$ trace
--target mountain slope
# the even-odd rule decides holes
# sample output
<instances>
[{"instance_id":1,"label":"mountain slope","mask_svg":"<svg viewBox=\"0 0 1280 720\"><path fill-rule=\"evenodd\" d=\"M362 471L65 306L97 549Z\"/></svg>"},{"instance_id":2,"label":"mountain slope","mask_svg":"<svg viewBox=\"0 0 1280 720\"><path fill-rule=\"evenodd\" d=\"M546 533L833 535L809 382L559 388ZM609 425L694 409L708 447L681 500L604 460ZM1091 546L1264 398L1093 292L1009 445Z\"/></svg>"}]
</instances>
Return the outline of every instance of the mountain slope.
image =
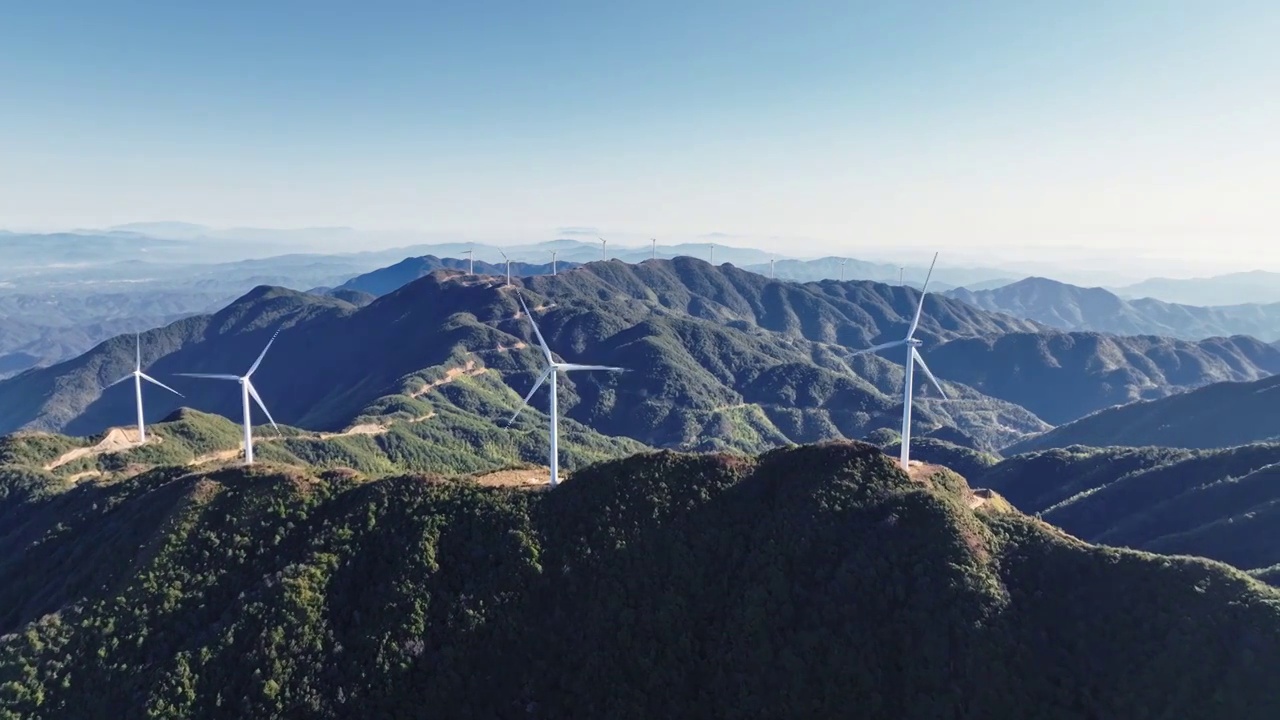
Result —
<instances>
[{"instance_id":1,"label":"mountain slope","mask_svg":"<svg viewBox=\"0 0 1280 720\"><path fill-rule=\"evenodd\" d=\"M1280 438L1280 413L1275 412L1280 394L1280 376L1252 382L1223 382L1164 398L1105 410L1018 443L1007 449L1012 453L1076 445L1096 446L1115 445L1139 447L1150 446L1193 448L1224 448Z\"/></svg>"},{"instance_id":2,"label":"mountain slope","mask_svg":"<svg viewBox=\"0 0 1280 720\"><path fill-rule=\"evenodd\" d=\"M3 510L0 577L0 713L29 720L59 717L400 717L431 711L450 717L839 717L855 706L860 717L893 719L1026 717L1099 717L1272 718L1280 709L1271 671L1280 661L1280 594L1219 564L1092 547L1020 515L969 509L973 499L961 479L941 469L910 480L868 445L794 448L751 459L653 454L595 466L550 493L523 493L409 476L368 482L342 474L316 476L286 468L196 473L156 471L131 481L31 497Z\"/></svg>"},{"instance_id":3,"label":"mountain slope","mask_svg":"<svg viewBox=\"0 0 1280 720\"><path fill-rule=\"evenodd\" d=\"M1271 343L1280 337L1280 304L1201 307L1168 303L1150 298L1126 300L1103 288L1083 288L1036 276L995 289L975 291L962 288L946 291L946 295L993 312L1003 312L1065 330L1093 331L1123 335L1155 335L1191 339L1239 335L1250 335Z\"/></svg>"},{"instance_id":4,"label":"mountain slope","mask_svg":"<svg viewBox=\"0 0 1280 720\"><path fill-rule=\"evenodd\" d=\"M874 286L837 288L772 283L756 275L686 259L633 266L618 262L595 264L559 275L520 279L550 343L565 359L628 366L636 371L623 378L605 374L577 374L562 385L562 412L607 434L628 436L654 446L755 451L782 443L861 436L874 429L898 425L901 367L878 357L857 357L831 340L846 338L861 345L883 326L906 326L913 291ZM511 386L500 407L511 410L541 369L528 324L519 317L514 292L501 279L438 271L362 308L319 296L262 288L217 314L143 336L144 364L161 379L173 373L244 371L276 326L285 326L254 380L278 421L311 429L338 430L366 415L393 413L420 414L415 396L447 373L469 368L488 369ZM113 341L73 362L0 384L0 418L11 427L58 430L86 436L127 420L132 412L132 395L123 385L99 395L96 389L131 369L132 353L125 341ZM942 402L922 388L916 422L922 434L943 424L956 426L987 450L1048 427L1024 410L952 384L955 400ZM173 379L186 401L151 393L147 408L152 417L162 417L181 403L238 418L238 396L218 383ZM937 314L922 324L922 335L940 337L1026 325L941 299ZM460 409L494 415L492 411L459 397Z\"/></svg>"},{"instance_id":5,"label":"mountain slope","mask_svg":"<svg viewBox=\"0 0 1280 720\"><path fill-rule=\"evenodd\" d=\"M1039 513L1042 518L1088 541L1166 553L1185 553L1206 556L1247 569L1263 569L1280 563L1280 444L1259 444L1221 450L1187 450L1152 448L1088 448L1077 446L1021 455L1003 461L973 476L973 481L1000 493L1022 511Z\"/></svg>"},{"instance_id":6,"label":"mountain slope","mask_svg":"<svg viewBox=\"0 0 1280 720\"><path fill-rule=\"evenodd\" d=\"M179 372L236 372L248 367L276 326L284 328L255 380L278 420L312 430L339 430L363 415L412 409L415 394L445 373L468 367L490 368L512 388L503 405L526 393L540 369L528 324L519 317L514 292L524 292L553 348L567 360L631 367L630 375L577 374L564 383L563 407L568 416L610 435L630 437L651 446L687 449L758 451L781 443L857 437L898 425L902 368L898 357L854 356L855 349L902 337L919 296L914 289L859 282L794 283L775 281L734 268L683 258L671 261L593 263L555 276L524 277L509 288L501 278L438 271L360 308L334 298L261 288L213 316L193 318L144 336L144 362L157 377ZM1036 415L1062 422L1128 399L1165 394L1217 379L1254 378L1280 367L1280 350L1248 340L1182 341L1037 332L1039 325L929 294L919 332L931 364L955 397L945 402L920 384L916 428L922 434L950 425L988 452L1049 428ZM47 429L88 436L132 416L132 396L124 385L100 394L99 389L132 368L131 342L120 338L73 361L0 383L0 429ZM220 383L173 378L188 405L236 418L239 398ZM161 418L180 403L157 393L147 411Z\"/></svg>"},{"instance_id":7,"label":"mountain slope","mask_svg":"<svg viewBox=\"0 0 1280 720\"><path fill-rule=\"evenodd\" d=\"M440 269L467 271L471 266L468 260L459 258L441 258L431 255L421 257L406 258L399 263L357 276L338 286L334 291L361 291L377 296L386 295L413 281ZM552 263L536 264L512 261L510 269L513 277L552 274ZM473 264L475 273L481 275L506 276L507 268L506 263L492 263L477 261ZM568 271L580 264L561 261L556 263L558 271Z\"/></svg>"},{"instance_id":8,"label":"mountain slope","mask_svg":"<svg viewBox=\"0 0 1280 720\"><path fill-rule=\"evenodd\" d=\"M1249 337L1213 338L1196 342L1149 336L1121 337L1074 331L1070 333L1015 333L953 340L924 351L935 374L973 387L983 393L1021 405L1052 424L1063 424L1112 406L1168 396L1216 382L1258 380L1280 371L1280 355L1276 348Z\"/></svg>"}]
</instances>

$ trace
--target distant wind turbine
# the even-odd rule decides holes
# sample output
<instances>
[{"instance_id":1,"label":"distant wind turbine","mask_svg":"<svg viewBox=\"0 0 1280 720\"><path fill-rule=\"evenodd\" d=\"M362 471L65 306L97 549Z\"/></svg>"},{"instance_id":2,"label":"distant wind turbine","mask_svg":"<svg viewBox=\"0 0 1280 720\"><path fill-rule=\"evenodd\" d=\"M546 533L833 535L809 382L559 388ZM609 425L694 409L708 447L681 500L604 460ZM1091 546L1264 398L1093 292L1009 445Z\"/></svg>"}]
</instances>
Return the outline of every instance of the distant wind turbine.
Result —
<instances>
[{"instance_id":1,"label":"distant wind turbine","mask_svg":"<svg viewBox=\"0 0 1280 720\"><path fill-rule=\"evenodd\" d=\"M900 285L904 285L904 277L905 267L900 267Z\"/></svg>"},{"instance_id":2,"label":"distant wind turbine","mask_svg":"<svg viewBox=\"0 0 1280 720\"><path fill-rule=\"evenodd\" d=\"M511 283L511 261L504 251L499 249L500 255L501 253L506 263L506 286L510 287Z\"/></svg>"},{"instance_id":3,"label":"distant wind turbine","mask_svg":"<svg viewBox=\"0 0 1280 720\"><path fill-rule=\"evenodd\" d=\"M656 238L651 238L651 259L656 260Z\"/></svg>"},{"instance_id":4,"label":"distant wind turbine","mask_svg":"<svg viewBox=\"0 0 1280 720\"><path fill-rule=\"evenodd\" d=\"M857 351L855 355L874 352L904 345L908 347L905 368L903 399L904 403L900 460L903 470L909 470L910 434L914 365L917 364L944 399L948 397L938 381L928 368L917 348L922 343L913 337L919 325L928 283L937 257L936 253L925 280L916 313L904 339L883 344Z\"/></svg>"},{"instance_id":5,"label":"distant wind turbine","mask_svg":"<svg viewBox=\"0 0 1280 720\"><path fill-rule=\"evenodd\" d=\"M248 371L242 376L223 374L177 373L181 376L186 377L238 381L241 387L243 411L244 455L245 464L250 466L253 462L252 425L251 417L250 396L254 400L266 415L273 427L278 431L279 429L266 406L253 385L250 378L260 365L279 332L278 329Z\"/></svg>"},{"instance_id":6,"label":"distant wind turbine","mask_svg":"<svg viewBox=\"0 0 1280 720\"><path fill-rule=\"evenodd\" d=\"M774 266L775 262L775 258L771 257L770 260L770 278L773 279L775 278Z\"/></svg>"},{"instance_id":7,"label":"distant wind turbine","mask_svg":"<svg viewBox=\"0 0 1280 720\"><path fill-rule=\"evenodd\" d=\"M106 387L110 387L133 378L135 383L138 435L139 444L145 443L146 438L142 394L142 381L145 380L179 396L183 397L180 393L142 372L140 352L140 334L135 336L136 346L136 357L135 370Z\"/></svg>"},{"instance_id":8,"label":"distant wind turbine","mask_svg":"<svg viewBox=\"0 0 1280 720\"><path fill-rule=\"evenodd\" d=\"M606 247L607 241L603 238L598 238L602 245L602 255L601 260L604 261L606 260Z\"/></svg>"},{"instance_id":9,"label":"distant wind turbine","mask_svg":"<svg viewBox=\"0 0 1280 720\"><path fill-rule=\"evenodd\" d=\"M715 243L709 243L709 263L714 265L714 255Z\"/></svg>"},{"instance_id":10,"label":"distant wind turbine","mask_svg":"<svg viewBox=\"0 0 1280 720\"><path fill-rule=\"evenodd\" d=\"M469 275L474 275L474 270L473 255L474 251L472 247L471 249L463 252L468 255L469 261Z\"/></svg>"},{"instance_id":11,"label":"distant wind turbine","mask_svg":"<svg viewBox=\"0 0 1280 720\"><path fill-rule=\"evenodd\" d=\"M507 422L508 428L529 401L532 396L545 380L549 380L550 449L549 453L550 485L554 488L558 483L558 422L557 381L558 371L566 372L596 370L616 372L626 372L626 368L556 362L536 323L524 302L522 296L518 295L521 306L533 329L539 343L547 365L525 397L521 405Z\"/></svg>"},{"instance_id":12,"label":"distant wind turbine","mask_svg":"<svg viewBox=\"0 0 1280 720\"><path fill-rule=\"evenodd\" d=\"M847 262L847 259L840 259L840 280L842 283L845 279L845 266Z\"/></svg>"},{"instance_id":13,"label":"distant wind turbine","mask_svg":"<svg viewBox=\"0 0 1280 720\"><path fill-rule=\"evenodd\" d=\"M557 274L556 269L556 262L557 250L552 250L550 251L552 259L551 263L552 267L552 274L553 276Z\"/></svg>"}]
</instances>

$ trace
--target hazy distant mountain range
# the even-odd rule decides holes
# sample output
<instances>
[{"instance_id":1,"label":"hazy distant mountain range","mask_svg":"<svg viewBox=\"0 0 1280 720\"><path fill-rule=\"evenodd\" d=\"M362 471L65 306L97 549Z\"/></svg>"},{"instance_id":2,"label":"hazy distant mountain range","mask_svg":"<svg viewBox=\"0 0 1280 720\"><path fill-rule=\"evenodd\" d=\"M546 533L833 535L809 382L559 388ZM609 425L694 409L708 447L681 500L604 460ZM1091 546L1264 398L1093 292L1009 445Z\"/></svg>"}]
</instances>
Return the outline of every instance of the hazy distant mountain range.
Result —
<instances>
[{"instance_id":1,"label":"hazy distant mountain range","mask_svg":"<svg viewBox=\"0 0 1280 720\"><path fill-rule=\"evenodd\" d=\"M988 310L1007 313L1066 330L1085 330L1128 335L1155 335L1193 339L1221 336L1250 335L1268 342L1280 340L1280 303L1264 305L1248 304L1217 307L1201 307L1169 303L1149 298L1127 300L1104 288L1082 288L1043 278L1028 278L995 289L979 290L961 288L945 291L946 295Z\"/></svg>"},{"instance_id":2,"label":"hazy distant mountain range","mask_svg":"<svg viewBox=\"0 0 1280 720\"><path fill-rule=\"evenodd\" d=\"M465 272L471 270L480 275L506 276L508 269L507 263L489 263L482 261L475 261L473 266L468 259L450 258L440 258L429 255L424 257L408 258L394 265L357 276L337 287L333 291L360 291L376 296L387 294L438 269L451 269ZM512 261L509 270L513 278L537 275L551 274L553 270L552 263L536 264ZM557 260L554 267L558 271L568 271L579 266L579 263Z\"/></svg>"},{"instance_id":3,"label":"hazy distant mountain range","mask_svg":"<svg viewBox=\"0 0 1280 720\"><path fill-rule=\"evenodd\" d=\"M1234 305L1244 303L1262 303L1267 304L1280 302L1280 273L1257 270L1202 278L1180 279L1154 278L1132 285L1116 288L1116 292L1126 298L1154 297L1165 301L1205 306Z\"/></svg>"}]
</instances>

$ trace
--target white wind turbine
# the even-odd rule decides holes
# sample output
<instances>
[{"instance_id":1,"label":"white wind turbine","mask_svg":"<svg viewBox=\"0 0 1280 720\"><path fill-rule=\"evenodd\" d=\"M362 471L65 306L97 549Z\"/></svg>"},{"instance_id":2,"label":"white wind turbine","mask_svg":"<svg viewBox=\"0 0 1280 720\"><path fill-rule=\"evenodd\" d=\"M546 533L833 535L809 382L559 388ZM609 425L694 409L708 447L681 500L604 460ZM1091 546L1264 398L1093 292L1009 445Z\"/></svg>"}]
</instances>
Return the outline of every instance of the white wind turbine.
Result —
<instances>
[{"instance_id":1,"label":"white wind turbine","mask_svg":"<svg viewBox=\"0 0 1280 720\"><path fill-rule=\"evenodd\" d=\"M499 249L500 255L501 253L506 263L506 286L510 287L511 283L511 261L504 251Z\"/></svg>"},{"instance_id":2,"label":"white wind turbine","mask_svg":"<svg viewBox=\"0 0 1280 720\"><path fill-rule=\"evenodd\" d=\"M140 333L136 338L136 357L135 370L107 386L110 387L133 378L135 383L138 435L139 444L145 443L146 438L142 394L142 381L145 380L177 395L183 397L180 393L146 374L142 370L140 352Z\"/></svg>"},{"instance_id":3,"label":"white wind turbine","mask_svg":"<svg viewBox=\"0 0 1280 720\"><path fill-rule=\"evenodd\" d=\"M904 404L901 439L900 462L904 470L909 470L910 426L912 405L913 377L914 364L917 364L945 400L947 395L934 375L930 371L918 350L921 343L914 335L920 320L927 287L937 257L936 253L924 283L916 313L904 339L883 344L857 351L855 355L873 352L905 345L909 348L905 363L904 388L903 400Z\"/></svg>"},{"instance_id":4,"label":"white wind turbine","mask_svg":"<svg viewBox=\"0 0 1280 720\"><path fill-rule=\"evenodd\" d=\"M474 250L472 247L463 253L468 255L469 263L469 268L468 275L474 275L474 267L473 256Z\"/></svg>"},{"instance_id":5,"label":"white wind turbine","mask_svg":"<svg viewBox=\"0 0 1280 720\"><path fill-rule=\"evenodd\" d=\"M577 371L597 370L617 372L627 372L626 368L556 362L537 325L522 298L518 295L522 309L530 321L547 364L546 369L541 373L517 410L507 422L507 426L511 425L541 384L549 379L550 452L549 450L550 484L554 488L558 483L558 422L557 379L558 371L568 372Z\"/></svg>"},{"instance_id":6,"label":"white wind turbine","mask_svg":"<svg viewBox=\"0 0 1280 720\"><path fill-rule=\"evenodd\" d=\"M253 461L252 429L250 397L254 400L263 411L274 428L278 431L279 429L266 406L253 385L250 378L260 365L279 332L277 329L257 359L246 373L242 376L227 374L179 373L178 375L187 377L238 381L241 387L243 409L244 459L246 465L251 465Z\"/></svg>"},{"instance_id":7,"label":"white wind turbine","mask_svg":"<svg viewBox=\"0 0 1280 720\"><path fill-rule=\"evenodd\" d=\"M557 274L556 269L556 263L557 251L551 249L551 257L552 275L554 276Z\"/></svg>"},{"instance_id":8,"label":"white wind turbine","mask_svg":"<svg viewBox=\"0 0 1280 720\"><path fill-rule=\"evenodd\" d=\"M602 253L601 260L606 262L606 249L607 241L603 238L598 238L602 245Z\"/></svg>"},{"instance_id":9,"label":"white wind turbine","mask_svg":"<svg viewBox=\"0 0 1280 720\"><path fill-rule=\"evenodd\" d=\"M845 279L845 267L848 259L840 259L840 280L842 283Z\"/></svg>"},{"instance_id":10,"label":"white wind turbine","mask_svg":"<svg viewBox=\"0 0 1280 720\"><path fill-rule=\"evenodd\" d=\"M656 261L656 238L651 238L651 259Z\"/></svg>"},{"instance_id":11,"label":"white wind turbine","mask_svg":"<svg viewBox=\"0 0 1280 720\"><path fill-rule=\"evenodd\" d=\"M709 264L714 265L714 255L715 243L709 243Z\"/></svg>"}]
</instances>

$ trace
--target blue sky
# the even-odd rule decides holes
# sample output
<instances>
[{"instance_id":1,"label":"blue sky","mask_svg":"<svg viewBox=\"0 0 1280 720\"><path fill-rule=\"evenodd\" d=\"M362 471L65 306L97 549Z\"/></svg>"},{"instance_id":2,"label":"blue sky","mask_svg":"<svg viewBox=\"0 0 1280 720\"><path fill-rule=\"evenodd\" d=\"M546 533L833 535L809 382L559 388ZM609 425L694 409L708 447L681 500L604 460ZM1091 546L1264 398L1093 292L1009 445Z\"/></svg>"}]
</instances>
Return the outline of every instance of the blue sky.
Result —
<instances>
[{"instance_id":1,"label":"blue sky","mask_svg":"<svg viewBox=\"0 0 1280 720\"><path fill-rule=\"evenodd\" d=\"M97 2L23 3L0 22L0 226L85 227L152 219L278 227L340 225L545 238L564 226L589 226L622 236L687 238L714 232L765 238L799 238L815 251L876 245L1009 250L1064 244L1219 257L1230 246L1280 264L1274 241L1280 234L1280 3L1268 2L758 2L248 2Z\"/></svg>"}]
</instances>

